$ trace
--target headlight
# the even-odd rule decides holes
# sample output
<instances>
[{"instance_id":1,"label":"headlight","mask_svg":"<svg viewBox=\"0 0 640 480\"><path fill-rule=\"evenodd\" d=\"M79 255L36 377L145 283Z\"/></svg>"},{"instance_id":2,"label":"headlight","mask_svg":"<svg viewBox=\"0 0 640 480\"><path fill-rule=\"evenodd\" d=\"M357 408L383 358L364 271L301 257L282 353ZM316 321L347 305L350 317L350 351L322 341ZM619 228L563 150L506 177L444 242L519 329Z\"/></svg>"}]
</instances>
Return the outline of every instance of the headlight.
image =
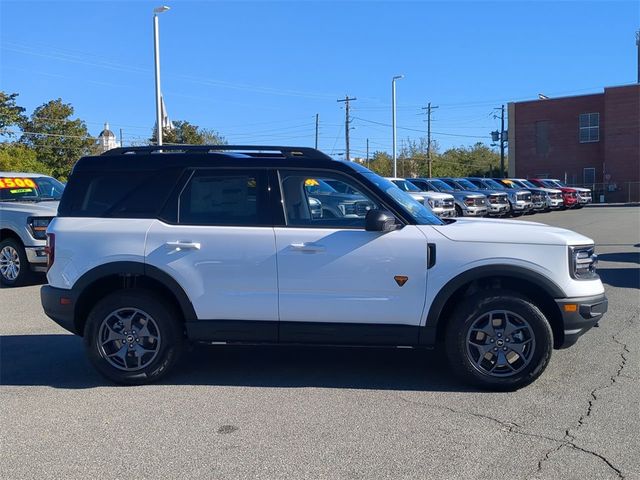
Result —
<instances>
[{"instance_id":1,"label":"headlight","mask_svg":"<svg viewBox=\"0 0 640 480\"><path fill-rule=\"evenodd\" d=\"M596 268L598 259L597 255L595 253L595 247L592 245L588 246L569 246L569 270L572 278L579 280L585 280L597 278Z\"/></svg>"},{"instance_id":2,"label":"headlight","mask_svg":"<svg viewBox=\"0 0 640 480\"><path fill-rule=\"evenodd\" d=\"M46 240L46 230L48 226L52 219L52 217L30 217L27 219L27 223L31 233L31 235L36 239Z\"/></svg>"}]
</instances>

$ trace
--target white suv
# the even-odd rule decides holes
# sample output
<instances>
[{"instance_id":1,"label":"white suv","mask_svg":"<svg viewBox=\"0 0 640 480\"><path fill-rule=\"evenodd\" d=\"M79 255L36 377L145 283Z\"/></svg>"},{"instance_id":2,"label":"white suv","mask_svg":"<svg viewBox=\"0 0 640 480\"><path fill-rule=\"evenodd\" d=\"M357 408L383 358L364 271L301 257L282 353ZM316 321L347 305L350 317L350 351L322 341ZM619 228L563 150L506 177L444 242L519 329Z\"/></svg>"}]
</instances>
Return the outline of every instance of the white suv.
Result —
<instances>
[{"instance_id":1,"label":"white suv","mask_svg":"<svg viewBox=\"0 0 640 480\"><path fill-rule=\"evenodd\" d=\"M48 227L49 284L40 290L45 313L69 331L84 337L89 358L103 375L119 383L140 384L157 380L175 364L186 340L231 343L327 344L428 347L443 344L454 372L484 389L509 390L525 386L541 374L549 362L552 349L570 345L600 320L607 308L603 287L595 271L594 241L573 232L536 223L477 219L440 219L390 182L355 163L336 161L314 149L285 147L164 146L114 149L99 157L84 157L75 165L59 207L59 214ZM344 216L320 216L322 196L309 197L309 179L326 182L357 196L364 207Z\"/></svg>"}]
</instances>

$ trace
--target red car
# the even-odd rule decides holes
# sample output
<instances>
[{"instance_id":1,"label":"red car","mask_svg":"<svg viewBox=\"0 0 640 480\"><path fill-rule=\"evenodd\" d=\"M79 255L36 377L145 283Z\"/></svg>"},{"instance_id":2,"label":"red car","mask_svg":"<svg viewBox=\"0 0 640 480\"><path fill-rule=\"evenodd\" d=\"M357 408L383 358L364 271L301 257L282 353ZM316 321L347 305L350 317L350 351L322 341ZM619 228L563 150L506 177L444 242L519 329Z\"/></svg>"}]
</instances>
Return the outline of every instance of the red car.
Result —
<instances>
[{"instance_id":1,"label":"red car","mask_svg":"<svg viewBox=\"0 0 640 480\"><path fill-rule=\"evenodd\" d=\"M547 179L539 179L536 178L527 180L538 186L544 188L552 188L561 190L562 192L564 207L567 208L573 208L579 205L578 195L578 191L576 189L568 187L560 186L554 183Z\"/></svg>"}]
</instances>

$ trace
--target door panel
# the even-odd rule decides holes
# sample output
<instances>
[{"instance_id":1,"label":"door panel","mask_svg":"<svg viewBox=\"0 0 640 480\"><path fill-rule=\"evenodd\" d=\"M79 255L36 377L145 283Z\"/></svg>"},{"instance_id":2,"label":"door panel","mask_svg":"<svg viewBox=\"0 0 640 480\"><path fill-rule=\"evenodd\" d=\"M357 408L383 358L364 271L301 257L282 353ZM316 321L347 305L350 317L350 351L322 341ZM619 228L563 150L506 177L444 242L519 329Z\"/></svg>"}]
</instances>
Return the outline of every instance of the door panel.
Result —
<instances>
[{"instance_id":1,"label":"door panel","mask_svg":"<svg viewBox=\"0 0 640 480\"><path fill-rule=\"evenodd\" d=\"M414 226L410 226L385 234L356 229L300 228L275 228L278 265L280 317L281 322L314 322L403 325L419 326L425 301L427 277L427 240L423 233ZM408 280L402 287L396 281L395 276L407 276ZM281 325L281 339L285 324Z\"/></svg>"},{"instance_id":2,"label":"door panel","mask_svg":"<svg viewBox=\"0 0 640 480\"><path fill-rule=\"evenodd\" d=\"M199 319L214 320L263 320L276 322L278 317L276 256L273 227L238 227L171 225L155 220L148 232L146 245L146 262L159 268L173 277L181 286L190 298Z\"/></svg>"}]
</instances>

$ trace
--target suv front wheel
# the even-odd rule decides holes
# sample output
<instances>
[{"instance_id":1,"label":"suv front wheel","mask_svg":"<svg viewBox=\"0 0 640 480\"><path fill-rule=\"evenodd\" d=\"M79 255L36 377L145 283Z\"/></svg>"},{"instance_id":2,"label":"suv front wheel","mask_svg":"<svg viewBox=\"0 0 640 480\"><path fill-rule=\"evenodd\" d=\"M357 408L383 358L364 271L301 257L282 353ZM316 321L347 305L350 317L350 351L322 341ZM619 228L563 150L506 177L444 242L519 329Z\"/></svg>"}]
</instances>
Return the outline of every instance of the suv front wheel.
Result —
<instances>
[{"instance_id":1,"label":"suv front wheel","mask_svg":"<svg viewBox=\"0 0 640 480\"><path fill-rule=\"evenodd\" d=\"M536 305L526 298L514 292L499 290L491 290L477 293L467 298L455 311L446 332L446 350L452 369L465 380L485 389L505 391L515 390L531 383L542 373L550 361L553 345L552 331L548 321Z\"/></svg>"},{"instance_id":2,"label":"suv front wheel","mask_svg":"<svg viewBox=\"0 0 640 480\"><path fill-rule=\"evenodd\" d=\"M102 375L115 382L123 384L145 384L153 382L165 375L177 361L181 353L184 341L183 330L176 311L159 296L144 290L120 290L110 294L98 302L88 316L84 337L85 346L90 360Z\"/></svg>"}]
</instances>

